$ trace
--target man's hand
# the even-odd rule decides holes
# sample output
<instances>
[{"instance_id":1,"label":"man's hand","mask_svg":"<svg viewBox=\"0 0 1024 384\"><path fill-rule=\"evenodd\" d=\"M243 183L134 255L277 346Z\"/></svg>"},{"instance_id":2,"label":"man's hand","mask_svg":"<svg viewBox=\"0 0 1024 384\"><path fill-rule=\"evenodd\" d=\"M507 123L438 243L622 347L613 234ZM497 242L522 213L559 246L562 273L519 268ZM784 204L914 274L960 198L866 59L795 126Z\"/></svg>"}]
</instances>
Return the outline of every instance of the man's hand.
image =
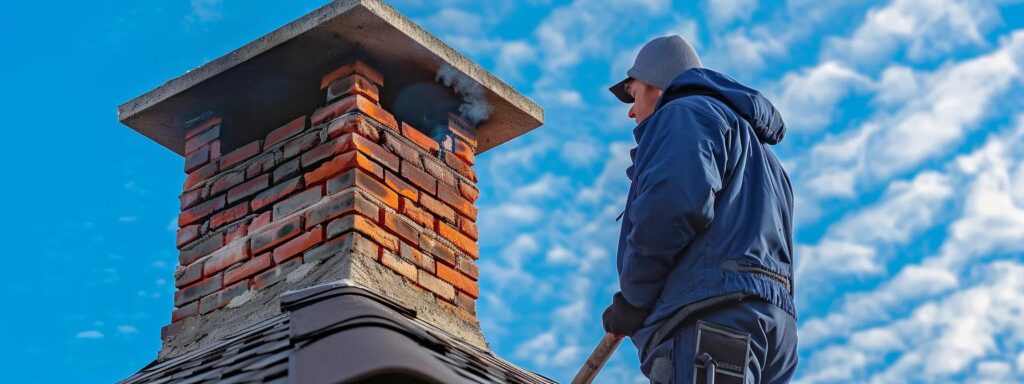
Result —
<instances>
[{"instance_id":1,"label":"man's hand","mask_svg":"<svg viewBox=\"0 0 1024 384\"><path fill-rule=\"evenodd\" d=\"M622 295L620 291L613 296L613 302L603 313L602 318L603 326L606 332L616 335L626 336L630 336L643 326L643 324L649 313L628 303Z\"/></svg>"}]
</instances>

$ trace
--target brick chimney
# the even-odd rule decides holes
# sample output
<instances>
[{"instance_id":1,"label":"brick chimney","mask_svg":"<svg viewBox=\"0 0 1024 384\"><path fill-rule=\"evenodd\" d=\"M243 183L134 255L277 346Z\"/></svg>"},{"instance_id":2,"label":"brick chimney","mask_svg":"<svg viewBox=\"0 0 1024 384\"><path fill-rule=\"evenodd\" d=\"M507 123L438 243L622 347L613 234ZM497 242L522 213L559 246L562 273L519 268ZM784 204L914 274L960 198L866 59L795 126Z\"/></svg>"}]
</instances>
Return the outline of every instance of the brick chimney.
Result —
<instances>
[{"instance_id":1,"label":"brick chimney","mask_svg":"<svg viewBox=\"0 0 1024 384\"><path fill-rule=\"evenodd\" d=\"M180 252L174 279L177 289L169 324L162 329L162 361L238 332L280 313L279 297L283 292L343 279L386 296L415 311L416 316L470 344L487 349L476 315L475 301L480 295L476 262L479 257L476 199L479 195L474 165L476 155L539 126L543 118L540 108L378 0L336 1L242 48L121 106L121 121L184 156L185 181L181 195L176 244ZM457 110L468 99L436 81L442 68L479 87L493 113L475 126Z\"/></svg>"}]
</instances>

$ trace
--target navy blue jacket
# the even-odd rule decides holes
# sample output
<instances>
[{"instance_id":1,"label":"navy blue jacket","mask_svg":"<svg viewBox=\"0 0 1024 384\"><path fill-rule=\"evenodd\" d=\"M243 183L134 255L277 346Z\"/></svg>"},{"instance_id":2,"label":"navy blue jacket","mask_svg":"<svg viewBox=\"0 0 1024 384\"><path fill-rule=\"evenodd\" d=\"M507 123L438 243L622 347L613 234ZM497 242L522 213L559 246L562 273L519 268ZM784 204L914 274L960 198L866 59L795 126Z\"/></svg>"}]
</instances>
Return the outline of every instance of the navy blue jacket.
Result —
<instances>
[{"instance_id":1,"label":"navy blue jacket","mask_svg":"<svg viewBox=\"0 0 1024 384\"><path fill-rule=\"evenodd\" d=\"M626 170L631 183L621 227L617 259L621 293L630 304L652 312L643 326L631 339L641 351L652 333L663 321L685 305L726 294L745 293L758 296L796 317L793 296L792 221L793 199L789 177L768 146L781 142L785 132L785 125L779 113L764 96L725 75L706 69L691 69L680 74L665 90L654 113L632 130L638 146L630 151L633 164Z\"/></svg>"}]
</instances>

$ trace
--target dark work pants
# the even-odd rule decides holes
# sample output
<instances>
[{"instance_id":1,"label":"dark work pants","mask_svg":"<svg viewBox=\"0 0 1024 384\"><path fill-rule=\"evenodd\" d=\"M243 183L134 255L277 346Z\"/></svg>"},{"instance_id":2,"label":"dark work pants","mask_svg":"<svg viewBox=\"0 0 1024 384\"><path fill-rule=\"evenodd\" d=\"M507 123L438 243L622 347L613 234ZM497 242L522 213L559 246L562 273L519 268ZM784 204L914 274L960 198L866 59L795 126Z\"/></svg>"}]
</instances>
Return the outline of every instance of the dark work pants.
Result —
<instances>
[{"instance_id":1,"label":"dark work pants","mask_svg":"<svg viewBox=\"0 0 1024 384\"><path fill-rule=\"evenodd\" d=\"M734 383L760 384L788 383L793 376L797 365L797 329L795 319L780 308L756 298L747 298L702 310L690 316L675 331L672 336L653 348L642 363L642 371L647 372L652 384L704 383L704 371L696 366L695 361L699 334L705 345L722 345L714 337L723 337L731 343L735 340L749 338L746 354L746 367L743 380L736 376L724 376L721 368L716 378L716 384ZM742 366L734 365L733 369L736 373L742 370ZM728 357L718 356L716 360L728 361Z\"/></svg>"}]
</instances>

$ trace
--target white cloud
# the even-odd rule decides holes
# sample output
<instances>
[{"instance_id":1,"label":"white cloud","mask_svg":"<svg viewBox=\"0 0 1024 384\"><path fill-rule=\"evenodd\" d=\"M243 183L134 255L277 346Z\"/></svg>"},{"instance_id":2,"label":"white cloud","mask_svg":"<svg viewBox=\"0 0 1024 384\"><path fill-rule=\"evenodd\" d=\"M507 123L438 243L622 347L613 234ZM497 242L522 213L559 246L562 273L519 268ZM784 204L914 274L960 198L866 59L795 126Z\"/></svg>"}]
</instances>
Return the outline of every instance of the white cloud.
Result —
<instances>
[{"instance_id":1,"label":"white cloud","mask_svg":"<svg viewBox=\"0 0 1024 384\"><path fill-rule=\"evenodd\" d=\"M736 20L748 20L757 7L757 0L708 0L705 4L705 11L710 17L710 23L718 25L724 25Z\"/></svg>"},{"instance_id":2,"label":"white cloud","mask_svg":"<svg viewBox=\"0 0 1024 384\"><path fill-rule=\"evenodd\" d=\"M133 334L138 333L138 331L136 327L129 325L119 325L117 328L118 333L127 335L128 334Z\"/></svg>"},{"instance_id":3,"label":"white cloud","mask_svg":"<svg viewBox=\"0 0 1024 384\"><path fill-rule=\"evenodd\" d=\"M515 198L524 200L541 199L549 198L561 195L569 186L569 178L562 176L557 176L549 172L544 174L533 182L525 185L512 191L511 195Z\"/></svg>"},{"instance_id":4,"label":"white cloud","mask_svg":"<svg viewBox=\"0 0 1024 384\"><path fill-rule=\"evenodd\" d=\"M826 61L813 68L806 68L797 73L788 73L782 80L778 96L772 98L776 107L780 110L788 128L794 131L817 131L831 124L837 103L853 90L868 88L872 83L869 78L837 62Z\"/></svg>"},{"instance_id":5,"label":"white cloud","mask_svg":"<svg viewBox=\"0 0 1024 384\"><path fill-rule=\"evenodd\" d=\"M77 333L75 337L77 339L100 339L104 337L103 333L97 330L88 330L86 331L82 331Z\"/></svg>"},{"instance_id":6,"label":"white cloud","mask_svg":"<svg viewBox=\"0 0 1024 384\"><path fill-rule=\"evenodd\" d=\"M188 22L210 22L220 20L222 17L222 0L191 0L191 13L185 17Z\"/></svg>"}]
</instances>

